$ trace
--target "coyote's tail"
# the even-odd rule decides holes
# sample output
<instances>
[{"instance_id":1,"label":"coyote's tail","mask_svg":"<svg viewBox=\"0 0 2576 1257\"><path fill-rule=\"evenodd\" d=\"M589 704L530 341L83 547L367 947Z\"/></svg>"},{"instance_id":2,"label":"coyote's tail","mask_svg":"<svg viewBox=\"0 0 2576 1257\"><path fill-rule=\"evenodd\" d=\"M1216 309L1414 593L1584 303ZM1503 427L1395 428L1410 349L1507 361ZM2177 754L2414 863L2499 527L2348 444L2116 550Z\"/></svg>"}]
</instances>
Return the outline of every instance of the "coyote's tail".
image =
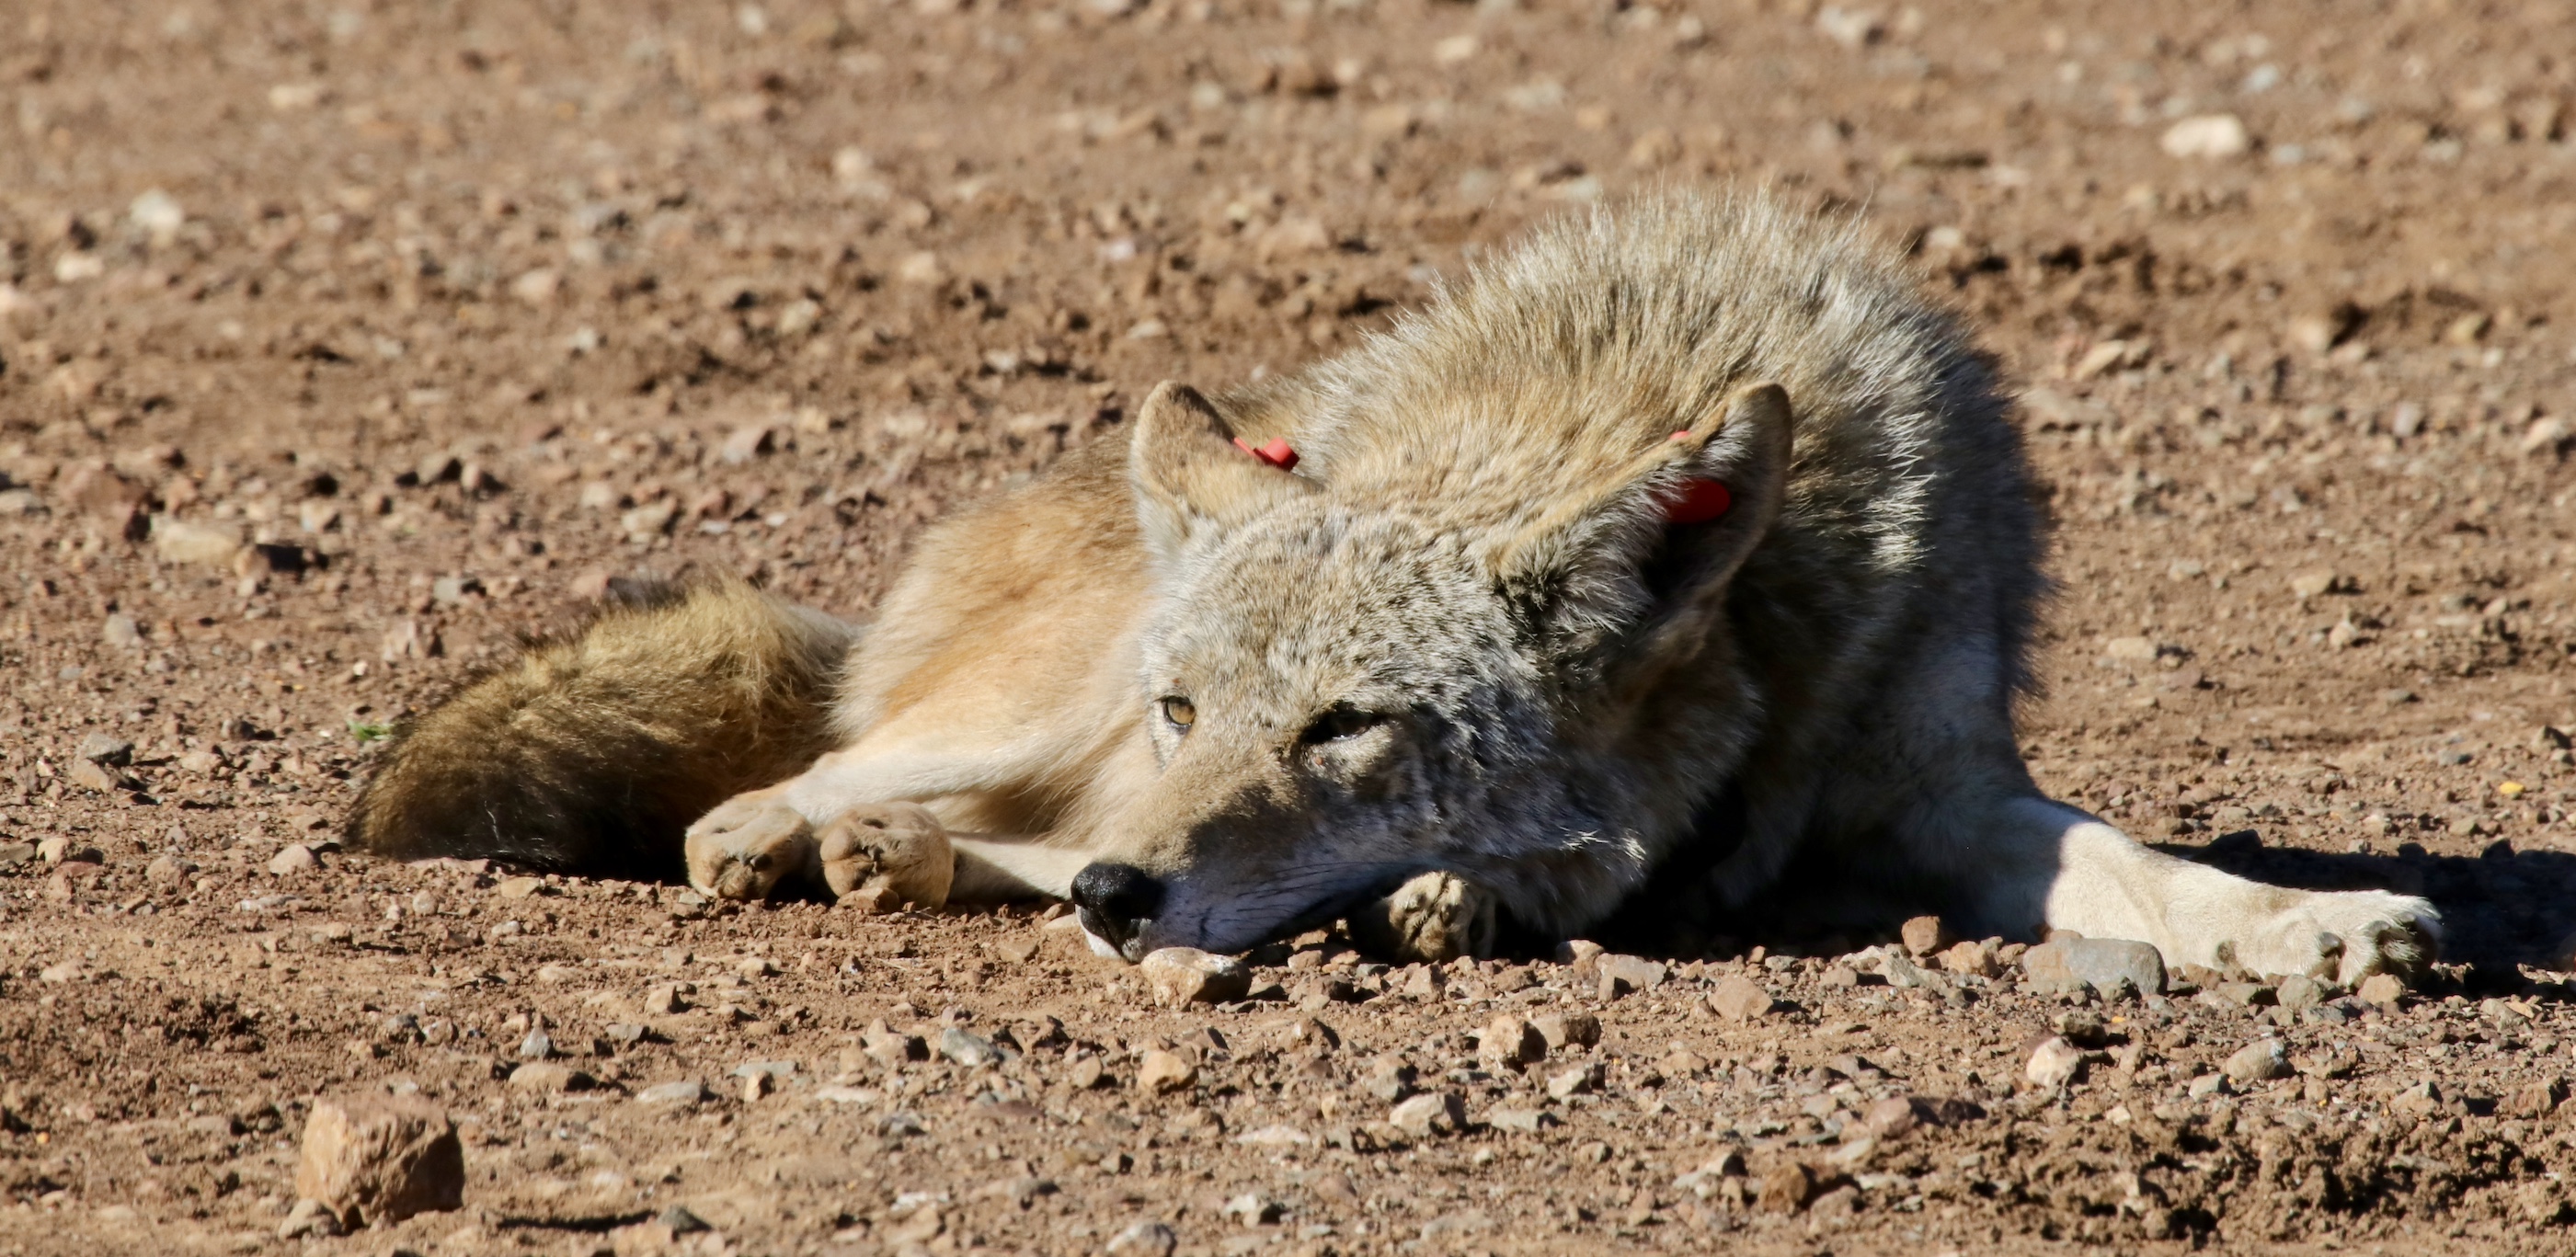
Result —
<instances>
[{"instance_id":1,"label":"coyote's tail","mask_svg":"<svg viewBox=\"0 0 2576 1257\"><path fill-rule=\"evenodd\" d=\"M862 630L727 579L686 587L659 583L633 590L576 637L531 647L499 671L476 681L399 733L352 810L347 831L354 847L394 858L489 857L536 868L638 878L675 878L683 872L682 832L691 821L732 794L780 781L805 768L831 744L831 700L840 662Z\"/></svg>"}]
</instances>

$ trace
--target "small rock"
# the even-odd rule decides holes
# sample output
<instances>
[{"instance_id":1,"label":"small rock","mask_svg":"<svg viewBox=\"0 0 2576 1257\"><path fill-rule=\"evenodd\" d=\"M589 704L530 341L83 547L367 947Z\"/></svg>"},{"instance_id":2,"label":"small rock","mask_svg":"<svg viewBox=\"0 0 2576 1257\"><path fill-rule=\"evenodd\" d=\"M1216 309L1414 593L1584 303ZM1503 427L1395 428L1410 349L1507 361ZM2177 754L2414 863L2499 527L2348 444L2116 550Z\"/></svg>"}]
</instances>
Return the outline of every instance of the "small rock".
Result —
<instances>
[{"instance_id":1,"label":"small rock","mask_svg":"<svg viewBox=\"0 0 2576 1257\"><path fill-rule=\"evenodd\" d=\"M114 649L134 649L144 645L144 639L139 625L132 616L117 612L106 617L102 624L101 639L104 644Z\"/></svg>"},{"instance_id":2,"label":"small rock","mask_svg":"<svg viewBox=\"0 0 2576 1257\"><path fill-rule=\"evenodd\" d=\"M1453 1093L1442 1091L1419 1094L1397 1103L1389 1113L1388 1121L1402 1131L1417 1138L1453 1133L1464 1124L1463 1102Z\"/></svg>"},{"instance_id":3,"label":"small rock","mask_svg":"<svg viewBox=\"0 0 2576 1257\"><path fill-rule=\"evenodd\" d=\"M222 566L229 566L243 546L239 534L229 529L185 522L166 516L155 516L152 527L152 543L156 553L169 562Z\"/></svg>"},{"instance_id":4,"label":"small rock","mask_svg":"<svg viewBox=\"0 0 2576 1257\"><path fill-rule=\"evenodd\" d=\"M1917 958L1929 957L1949 946L1955 940L1941 917L1927 915L1908 919L1901 928L1901 939L1907 951Z\"/></svg>"},{"instance_id":5,"label":"small rock","mask_svg":"<svg viewBox=\"0 0 2576 1257\"><path fill-rule=\"evenodd\" d=\"M2251 148L2251 137L2242 120L2232 114L2210 114L2184 118L2169 126L2161 137L2160 146L2167 154L2179 158L2219 159L2242 155Z\"/></svg>"},{"instance_id":6,"label":"small rock","mask_svg":"<svg viewBox=\"0 0 2576 1257\"><path fill-rule=\"evenodd\" d=\"M1002 1053L990 1041L951 1025L942 1031L939 1046L940 1054L958 1065L969 1068L977 1068L998 1063L1002 1058Z\"/></svg>"},{"instance_id":7,"label":"small rock","mask_svg":"<svg viewBox=\"0 0 2576 1257\"><path fill-rule=\"evenodd\" d=\"M1633 955L1609 954L1596 959L1595 969L1599 977L1601 995L1607 1000L1629 991L1648 990L1662 983L1669 972L1664 964Z\"/></svg>"},{"instance_id":8,"label":"small rock","mask_svg":"<svg viewBox=\"0 0 2576 1257\"><path fill-rule=\"evenodd\" d=\"M1603 1067L1598 1062L1579 1065L1547 1077L1545 1088L1550 1097L1561 1101L1578 1094L1590 1092L1598 1087L1604 1075Z\"/></svg>"},{"instance_id":9,"label":"small rock","mask_svg":"<svg viewBox=\"0 0 2576 1257\"><path fill-rule=\"evenodd\" d=\"M2195 1077L2187 1087L2187 1093L2191 1099L2201 1099L2228 1093L2230 1089L2228 1077L2222 1073L2212 1073Z\"/></svg>"},{"instance_id":10,"label":"small rock","mask_svg":"<svg viewBox=\"0 0 2576 1257\"><path fill-rule=\"evenodd\" d=\"M674 1202L656 1215L655 1221L675 1236L683 1236L712 1231L712 1225L683 1205Z\"/></svg>"},{"instance_id":11,"label":"small rock","mask_svg":"<svg viewBox=\"0 0 2576 1257\"><path fill-rule=\"evenodd\" d=\"M280 1239L323 1238L339 1236L346 1233L339 1219L328 1206L318 1201L307 1198L297 1201L279 1225L276 1234Z\"/></svg>"},{"instance_id":12,"label":"small rock","mask_svg":"<svg viewBox=\"0 0 2576 1257\"><path fill-rule=\"evenodd\" d=\"M2401 1002L2407 990L2405 982L2396 975L2385 972L2371 975L2363 979L2356 991L2357 996L2366 1003L2386 1007L2395 1007Z\"/></svg>"},{"instance_id":13,"label":"small rock","mask_svg":"<svg viewBox=\"0 0 2576 1257\"><path fill-rule=\"evenodd\" d=\"M1580 1011L1543 1014L1531 1020L1531 1026L1541 1037L1547 1049L1551 1051L1563 1050L1569 1046L1588 1047L1599 1041L1601 1027L1598 1016Z\"/></svg>"},{"instance_id":14,"label":"small rock","mask_svg":"<svg viewBox=\"0 0 2576 1257\"><path fill-rule=\"evenodd\" d=\"M1770 992L1758 984L1740 975L1730 975L1720 981L1707 998L1712 1010L1733 1021L1750 1021L1769 1015L1777 1003Z\"/></svg>"},{"instance_id":15,"label":"small rock","mask_svg":"<svg viewBox=\"0 0 2576 1257\"><path fill-rule=\"evenodd\" d=\"M2326 985L2307 975L2292 975L2283 979L2276 985L2276 1000L2281 1007L2296 1011L2316 1006L2333 995Z\"/></svg>"},{"instance_id":16,"label":"small rock","mask_svg":"<svg viewBox=\"0 0 2576 1257\"><path fill-rule=\"evenodd\" d=\"M1889 1096L1873 1103L1862 1117L1863 1126L1874 1136L1883 1139L1893 1138L1911 1131L1920 1121L1914 1101L1907 1096Z\"/></svg>"},{"instance_id":17,"label":"small rock","mask_svg":"<svg viewBox=\"0 0 2576 1257\"><path fill-rule=\"evenodd\" d=\"M1812 1171L1803 1164L1792 1162L1775 1167L1761 1178L1756 1193L1757 1207L1765 1213L1793 1214L1806 1207L1816 1194L1817 1185Z\"/></svg>"},{"instance_id":18,"label":"small rock","mask_svg":"<svg viewBox=\"0 0 2576 1257\"><path fill-rule=\"evenodd\" d=\"M777 429L765 421L736 426L727 436L719 449L720 459L729 464L743 464L771 451L774 445Z\"/></svg>"},{"instance_id":19,"label":"small rock","mask_svg":"<svg viewBox=\"0 0 2576 1257\"><path fill-rule=\"evenodd\" d=\"M1517 1133L1537 1133L1543 1129L1562 1124L1554 1114L1540 1109L1496 1108L1486 1111L1485 1124L1492 1129Z\"/></svg>"},{"instance_id":20,"label":"small rock","mask_svg":"<svg viewBox=\"0 0 2576 1257\"><path fill-rule=\"evenodd\" d=\"M2156 644L2146 637L2124 636L2107 639L2103 645L2103 657L2126 663L2148 663L2154 661L2158 653Z\"/></svg>"},{"instance_id":21,"label":"small rock","mask_svg":"<svg viewBox=\"0 0 2576 1257\"><path fill-rule=\"evenodd\" d=\"M654 1106L693 1106L706 1098L707 1092L702 1082L691 1079L653 1085L636 1092L633 1099L636 1103Z\"/></svg>"},{"instance_id":22,"label":"small rock","mask_svg":"<svg viewBox=\"0 0 2576 1257\"><path fill-rule=\"evenodd\" d=\"M2248 1045L2227 1058L2222 1067L2224 1074L2236 1083L2248 1084L2288 1077L2294 1071L2279 1040L2268 1039Z\"/></svg>"},{"instance_id":23,"label":"small rock","mask_svg":"<svg viewBox=\"0 0 2576 1257\"><path fill-rule=\"evenodd\" d=\"M147 881L154 885L167 889L181 886L197 868L195 864L175 855L165 853L152 860L147 866L145 872Z\"/></svg>"},{"instance_id":24,"label":"small rock","mask_svg":"<svg viewBox=\"0 0 2576 1257\"><path fill-rule=\"evenodd\" d=\"M127 788L132 784L123 773L99 763L84 759L74 761L65 775L71 783L84 789L103 794Z\"/></svg>"},{"instance_id":25,"label":"small rock","mask_svg":"<svg viewBox=\"0 0 2576 1257\"><path fill-rule=\"evenodd\" d=\"M366 1095L316 1100L305 1128L294 1190L302 1197L319 1202L345 1223L360 1225L394 1222L421 1212L452 1210L461 1207L466 1180L461 1144L445 1112L417 1096Z\"/></svg>"},{"instance_id":26,"label":"small rock","mask_svg":"<svg viewBox=\"0 0 2576 1257\"><path fill-rule=\"evenodd\" d=\"M517 1047L517 1056L524 1061L542 1061L552 1056L555 1050L553 1042L544 1029L532 1029Z\"/></svg>"},{"instance_id":27,"label":"small rock","mask_svg":"<svg viewBox=\"0 0 2576 1257\"><path fill-rule=\"evenodd\" d=\"M1166 1093L1187 1089L1196 1082L1196 1067L1189 1059L1176 1053L1157 1049L1145 1052L1138 1063L1137 1088L1152 1093Z\"/></svg>"},{"instance_id":28,"label":"small rock","mask_svg":"<svg viewBox=\"0 0 2576 1257\"><path fill-rule=\"evenodd\" d=\"M2083 1052L2061 1036L2052 1036L2035 1046L2025 1066L2025 1078L2040 1087L2055 1087L2075 1081L2083 1066Z\"/></svg>"},{"instance_id":29,"label":"small rock","mask_svg":"<svg viewBox=\"0 0 2576 1257\"><path fill-rule=\"evenodd\" d=\"M511 1088L524 1091L567 1092L587 1089L593 1081L588 1075L561 1063L538 1061L530 1061L513 1069L507 1080Z\"/></svg>"},{"instance_id":30,"label":"small rock","mask_svg":"<svg viewBox=\"0 0 2576 1257\"><path fill-rule=\"evenodd\" d=\"M1148 1220L1132 1223L1110 1240L1105 1251L1112 1257L1171 1257L1177 1247L1178 1237L1172 1229L1161 1222Z\"/></svg>"},{"instance_id":31,"label":"small rock","mask_svg":"<svg viewBox=\"0 0 2576 1257\"><path fill-rule=\"evenodd\" d=\"M1489 1022L1479 1034L1478 1059L1490 1068L1515 1068L1544 1060L1548 1050L1547 1040L1528 1020L1505 1014Z\"/></svg>"},{"instance_id":32,"label":"small rock","mask_svg":"<svg viewBox=\"0 0 2576 1257\"><path fill-rule=\"evenodd\" d=\"M537 895L544 886L542 879L534 876L520 876L504 879L495 885L494 890L498 896L508 899L524 899Z\"/></svg>"},{"instance_id":33,"label":"small rock","mask_svg":"<svg viewBox=\"0 0 2576 1257\"><path fill-rule=\"evenodd\" d=\"M287 876L319 868L319 861L309 846L300 843L287 845L272 857L267 866L269 872L278 876Z\"/></svg>"},{"instance_id":34,"label":"small rock","mask_svg":"<svg viewBox=\"0 0 2576 1257\"><path fill-rule=\"evenodd\" d=\"M642 1011L649 1016L665 1016L674 1015L684 1010L686 1004L676 983L658 984L648 989L641 1002Z\"/></svg>"},{"instance_id":35,"label":"small rock","mask_svg":"<svg viewBox=\"0 0 2576 1257\"><path fill-rule=\"evenodd\" d=\"M1250 989L1250 970L1238 960L1191 948L1163 948L1148 954L1138 966L1159 1006L1178 1006L1196 1003L1222 1003L1241 999Z\"/></svg>"},{"instance_id":36,"label":"small rock","mask_svg":"<svg viewBox=\"0 0 2576 1257\"><path fill-rule=\"evenodd\" d=\"M1264 1226L1276 1223L1286 1212L1285 1206L1279 1202L1256 1193L1244 1193L1226 1201L1221 1210L1221 1217L1242 1222L1245 1226Z\"/></svg>"},{"instance_id":37,"label":"small rock","mask_svg":"<svg viewBox=\"0 0 2576 1257\"><path fill-rule=\"evenodd\" d=\"M1963 940L1940 953L1938 962L1945 971L1958 974L1991 977L1997 971L1993 955L1983 942Z\"/></svg>"},{"instance_id":38,"label":"small rock","mask_svg":"<svg viewBox=\"0 0 2576 1257\"><path fill-rule=\"evenodd\" d=\"M2151 944L2131 940L2059 937L2024 951L2020 961L2033 991L2059 994L2088 984L2107 998L2118 998L2123 991L2133 995L2162 994L2166 988L2166 974L2161 953Z\"/></svg>"}]
</instances>

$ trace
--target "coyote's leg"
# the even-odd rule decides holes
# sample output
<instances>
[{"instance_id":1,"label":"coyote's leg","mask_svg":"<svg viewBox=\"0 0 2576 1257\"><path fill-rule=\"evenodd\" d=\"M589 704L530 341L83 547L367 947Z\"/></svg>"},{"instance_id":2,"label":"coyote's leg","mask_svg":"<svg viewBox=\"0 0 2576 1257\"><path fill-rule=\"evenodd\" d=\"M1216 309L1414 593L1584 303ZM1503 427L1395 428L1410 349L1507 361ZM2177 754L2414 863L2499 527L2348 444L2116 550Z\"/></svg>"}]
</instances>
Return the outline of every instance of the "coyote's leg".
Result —
<instances>
[{"instance_id":1,"label":"coyote's leg","mask_svg":"<svg viewBox=\"0 0 2576 1257\"><path fill-rule=\"evenodd\" d=\"M1394 963L1439 962L1463 956L1479 958L1489 956L1495 946L1499 899L1486 889L1447 872L1430 872L1411 878L1388 896L1355 909L1348 920L1355 941L1365 951Z\"/></svg>"},{"instance_id":2,"label":"coyote's leg","mask_svg":"<svg viewBox=\"0 0 2576 1257\"><path fill-rule=\"evenodd\" d=\"M2322 892L2265 885L2145 848L2108 824L2065 804L2023 795L1984 809L1982 832L1963 836L1953 874L1970 881L1986 915L1996 922L2036 922L2090 936L2135 939L2155 944L2169 963L2236 964L2259 974L2306 974L2352 984L2373 971L2409 971L2430 958L2439 935L2439 913L2423 899L2380 891Z\"/></svg>"}]
</instances>

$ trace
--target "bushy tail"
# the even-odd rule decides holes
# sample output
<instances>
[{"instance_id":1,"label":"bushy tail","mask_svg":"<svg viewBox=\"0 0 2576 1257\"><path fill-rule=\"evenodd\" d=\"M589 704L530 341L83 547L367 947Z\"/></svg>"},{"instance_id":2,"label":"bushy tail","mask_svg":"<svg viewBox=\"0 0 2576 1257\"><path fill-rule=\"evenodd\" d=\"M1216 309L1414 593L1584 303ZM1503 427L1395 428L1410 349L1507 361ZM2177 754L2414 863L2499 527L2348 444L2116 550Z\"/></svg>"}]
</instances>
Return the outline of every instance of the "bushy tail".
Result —
<instances>
[{"instance_id":1,"label":"bushy tail","mask_svg":"<svg viewBox=\"0 0 2576 1257\"><path fill-rule=\"evenodd\" d=\"M401 730L358 799L347 826L354 847L393 858L488 857L535 868L644 879L676 878L683 873L682 836L686 826L726 797L795 775L832 744L830 711L839 665L861 630L732 580L687 587L647 587L604 613L578 637L537 646Z\"/></svg>"}]
</instances>

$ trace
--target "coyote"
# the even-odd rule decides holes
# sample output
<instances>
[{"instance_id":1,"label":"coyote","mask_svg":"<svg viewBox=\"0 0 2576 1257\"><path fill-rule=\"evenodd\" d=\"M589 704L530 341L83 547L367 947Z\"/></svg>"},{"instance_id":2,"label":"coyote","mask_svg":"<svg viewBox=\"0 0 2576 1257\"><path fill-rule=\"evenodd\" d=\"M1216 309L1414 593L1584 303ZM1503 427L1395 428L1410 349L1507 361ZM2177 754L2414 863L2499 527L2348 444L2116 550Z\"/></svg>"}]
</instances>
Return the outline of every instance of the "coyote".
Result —
<instances>
[{"instance_id":1,"label":"coyote","mask_svg":"<svg viewBox=\"0 0 2576 1257\"><path fill-rule=\"evenodd\" d=\"M701 891L736 900L807 886L877 906L1070 897L1095 950L1133 960L1168 945L1234 952L1336 919L1392 957L1438 959L1590 933L1691 941L1740 929L1795 884L1801 911L1854 917L1930 907L1981 932L2027 937L2047 929L2152 942L2169 960L2352 980L2427 959L2439 918L2419 897L2273 888L2151 850L2034 786L2014 737L2034 615L2048 592L2030 474L1993 366L1884 248L1759 196L1671 193L1556 223L1343 357L1212 397L1165 382L1138 406L1125 440L1095 440L1036 482L934 526L866 629L721 581L648 597L474 685L406 731L351 819L358 845L394 856L491 855L542 868L684 874Z\"/></svg>"}]
</instances>

